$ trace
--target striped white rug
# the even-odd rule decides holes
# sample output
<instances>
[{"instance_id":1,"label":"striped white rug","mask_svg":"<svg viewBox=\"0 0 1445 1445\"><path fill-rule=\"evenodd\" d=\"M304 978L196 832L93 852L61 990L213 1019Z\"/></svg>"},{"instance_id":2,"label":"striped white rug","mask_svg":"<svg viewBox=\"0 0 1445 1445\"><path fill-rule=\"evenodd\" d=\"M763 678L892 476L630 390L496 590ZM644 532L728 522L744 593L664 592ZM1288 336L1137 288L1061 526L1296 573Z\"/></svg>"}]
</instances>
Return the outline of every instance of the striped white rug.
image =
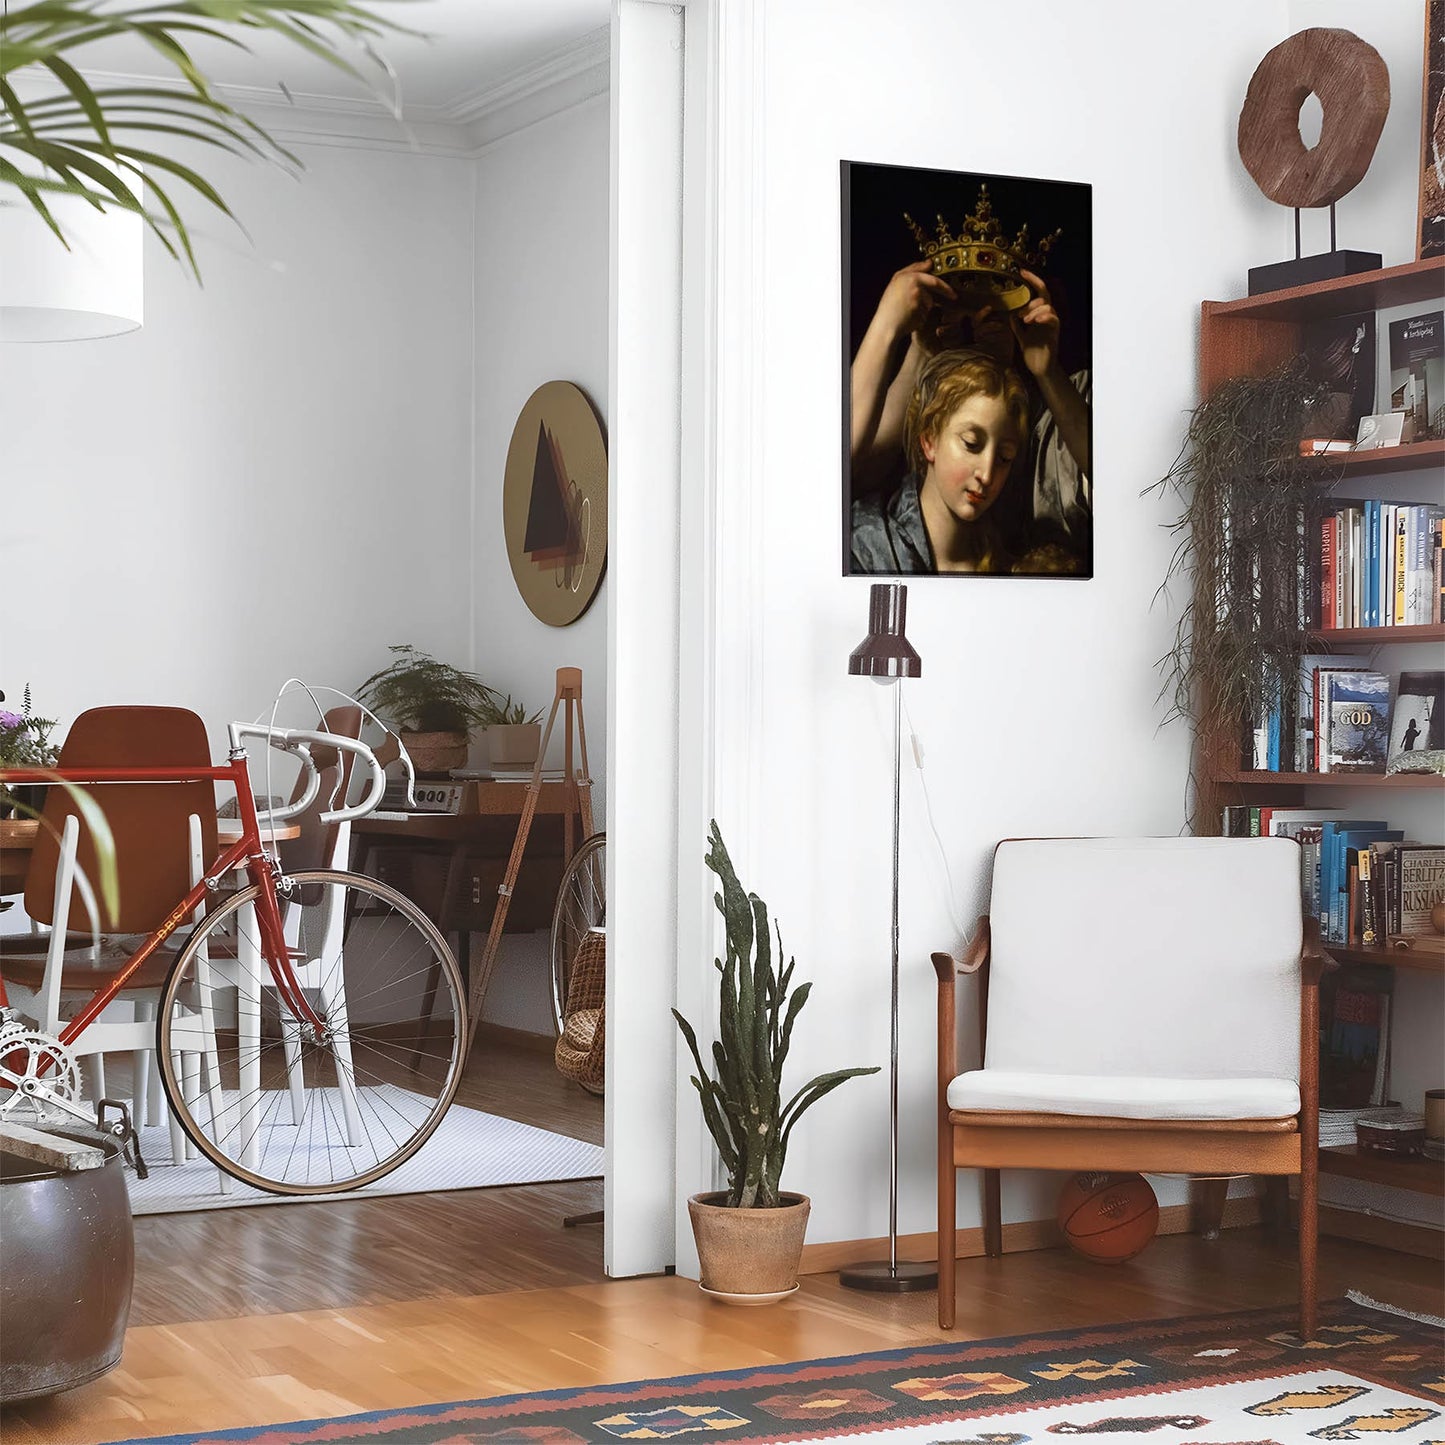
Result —
<instances>
[{"instance_id":1,"label":"striped white rug","mask_svg":"<svg viewBox=\"0 0 1445 1445\"><path fill-rule=\"evenodd\" d=\"M179 1166L172 1164L169 1134L165 1125L141 1130L142 1152L151 1175L143 1181L127 1170L133 1214L138 1215L454 1190L601 1177L605 1151L599 1146L455 1104L420 1152L391 1174L362 1189L336 1194L299 1197L268 1194L229 1179L227 1192L221 1191L216 1168L201 1157Z\"/></svg>"}]
</instances>

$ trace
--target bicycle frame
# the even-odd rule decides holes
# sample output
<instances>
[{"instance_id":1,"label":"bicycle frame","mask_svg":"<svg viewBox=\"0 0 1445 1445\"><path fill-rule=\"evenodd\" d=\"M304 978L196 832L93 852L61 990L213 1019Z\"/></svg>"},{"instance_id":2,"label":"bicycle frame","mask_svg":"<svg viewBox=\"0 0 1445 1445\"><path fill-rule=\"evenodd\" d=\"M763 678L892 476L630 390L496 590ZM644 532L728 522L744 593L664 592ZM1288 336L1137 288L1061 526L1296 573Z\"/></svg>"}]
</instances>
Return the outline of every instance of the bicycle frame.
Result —
<instances>
[{"instance_id":1,"label":"bicycle frame","mask_svg":"<svg viewBox=\"0 0 1445 1445\"><path fill-rule=\"evenodd\" d=\"M298 1021L319 1031L325 1028L324 1020L313 1010L295 976L274 885L278 874L275 860L264 848L244 750L236 746L226 764L178 768L6 769L0 772L0 782L50 784L61 781L84 786L123 783L227 782L235 787L242 832L238 841L222 850L204 876L145 940L108 985L98 990L58 1036L62 1045L73 1041L94 1021L140 968L192 915L231 870L243 864L250 882L257 887L256 910L262 954L282 999ZM0 1006L9 1006L3 977L0 973Z\"/></svg>"}]
</instances>

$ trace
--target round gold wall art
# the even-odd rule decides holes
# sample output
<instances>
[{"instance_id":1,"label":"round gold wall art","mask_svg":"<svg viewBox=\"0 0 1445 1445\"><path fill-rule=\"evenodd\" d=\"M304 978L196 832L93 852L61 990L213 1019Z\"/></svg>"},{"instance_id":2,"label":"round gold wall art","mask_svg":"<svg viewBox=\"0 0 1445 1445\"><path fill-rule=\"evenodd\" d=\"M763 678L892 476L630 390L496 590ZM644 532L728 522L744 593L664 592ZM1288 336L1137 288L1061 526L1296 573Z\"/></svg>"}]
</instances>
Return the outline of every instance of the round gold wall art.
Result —
<instances>
[{"instance_id":1,"label":"round gold wall art","mask_svg":"<svg viewBox=\"0 0 1445 1445\"><path fill-rule=\"evenodd\" d=\"M607 458L601 423L587 396L571 382L551 381L538 388L526 402L515 425L508 450L503 485L503 524L508 556L516 586L533 614L550 626L567 626L583 614L594 598L605 567L607 528Z\"/></svg>"}]
</instances>

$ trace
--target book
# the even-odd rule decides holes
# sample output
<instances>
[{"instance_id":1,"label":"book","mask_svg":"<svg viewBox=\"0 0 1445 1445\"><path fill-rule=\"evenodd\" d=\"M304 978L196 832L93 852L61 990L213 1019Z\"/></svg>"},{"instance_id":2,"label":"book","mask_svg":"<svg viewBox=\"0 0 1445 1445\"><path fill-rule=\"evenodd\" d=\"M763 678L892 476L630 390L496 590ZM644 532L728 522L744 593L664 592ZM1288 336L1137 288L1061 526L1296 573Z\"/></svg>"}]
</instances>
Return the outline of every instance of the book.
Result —
<instances>
[{"instance_id":1,"label":"book","mask_svg":"<svg viewBox=\"0 0 1445 1445\"><path fill-rule=\"evenodd\" d=\"M1354 654L1306 654L1300 658L1299 682L1295 708L1294 771L1302 773L1318 770L1315 733L1316 721L1317 674L1320 669L1368 670L1368 658Z\"/></svg>"},{"instance_id":2,"label":"book","mask_svg":"<svg viewBox=\"0 0 1445 1445\"><path fill-rule=\"evenodd\" d=\"M1361 418L1374 412L1376 353L1376 319L1373 311L1346 315L1305 319L1300 328L1300 349L1305 358L1310 378L1320 384L1326 395L1317 406L1318 422L1312 422L1312 429L1329 438L1354 438Z\"/></svg>"},{"instance_id":3,"label":"book","mask_svg":"<svg viewBox=\"0 0 1445 1445\"><path fill-rule=\"evenodd\" d=\"M1365 966L1343 968L1321 981L1321 1052L1319 1078L1319 1096L1321 1109L1355 1109L1383 1105L1388 1097L1388 1057L1393 973L1389 969Z\"/></svg>"},{"instance_id":4,"label":"book","mask_svg":"<svg viewBox=\"0 0 1445 1445\"><path fill-rule=\"evenodd\" d=\"M1389 328L1390 410L1405 413L1406 425L1403 440L1408 441L1428 433L1431 412L1445 401L1445 313L1435 311L1392 322Z\"/></svg>"},{"instance_id":5,"label":"book","mask_svg":"<svg viewBox=\"0 0 1445 1445\"><path fill-rule=\"evenodd\" d=\"M1364 671L1330 671L1325 674L1325 698L1320 715L1326 729L1320 770L1330 772L1383 773L1387 759L1390 680L1386 674Z\"/></svg>"},{"instance_id":6,"label":"book","mask_svg":"<svg viewBox=\"0 0 1445 1445\"><path fill-rule=\"evenodd\" d=\"M1398 899L1398 923L1390 932L1405 935L1434 933L1430 914L1435 905L1445 900L1445 845L1409 843L1402 842L1394 851L1397 868L1396 888Z\"/></svg>"},{"instance_id":7,"label":"book","mask_svg":"<svg viewBox=\"0 0 1445 1445\"><path fill-rule=\"evenodd\" d=\"M1387 763L1392 764L1404 754L1414 751L1445 748L1445 670L1402 672L1396 691L1391 717Z\"/></svg>"}]
</instances>

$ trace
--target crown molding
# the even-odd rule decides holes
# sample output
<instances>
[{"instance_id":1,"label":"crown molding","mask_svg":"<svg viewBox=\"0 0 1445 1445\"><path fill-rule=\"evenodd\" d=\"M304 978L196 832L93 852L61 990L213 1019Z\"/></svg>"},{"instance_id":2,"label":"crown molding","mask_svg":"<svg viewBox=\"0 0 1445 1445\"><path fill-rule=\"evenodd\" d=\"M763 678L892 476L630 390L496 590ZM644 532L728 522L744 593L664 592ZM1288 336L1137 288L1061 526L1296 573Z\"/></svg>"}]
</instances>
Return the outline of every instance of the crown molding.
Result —
<instances>
[{"instance_id":1,"label":"crown molding","mask_svg":"<svg viewBox=\"0 0 1445 1445\"><path fill-rule=\"evenodd\" d=\"M401 118L395 116L380 93L374 97L337 96L246 85L213 84L212 91L284 144L310 144L469 158L486 146L607 92L610 85L610 31L605 26L553 52L526 69L444 106L404 104ZM87 71L87 78L99 86L145 86L180 91L187 88L183 80L117 71ZM15 76L21 94L58 94L62 87L47 78Z\"/></svg>"},{"instance_id":2,"label":"crown molding","mask_svg":"<svg viewBox=\"0 0 1445 1445\"><path fill-rule=\"evenodd\" d=\"M479 150L553 116L574 108L610 90L611 46L610 27L603 27L560 49L500 83L466 96L445 109L446 121L464 127L474 147Z\"/></svg>"}]
</instances>

